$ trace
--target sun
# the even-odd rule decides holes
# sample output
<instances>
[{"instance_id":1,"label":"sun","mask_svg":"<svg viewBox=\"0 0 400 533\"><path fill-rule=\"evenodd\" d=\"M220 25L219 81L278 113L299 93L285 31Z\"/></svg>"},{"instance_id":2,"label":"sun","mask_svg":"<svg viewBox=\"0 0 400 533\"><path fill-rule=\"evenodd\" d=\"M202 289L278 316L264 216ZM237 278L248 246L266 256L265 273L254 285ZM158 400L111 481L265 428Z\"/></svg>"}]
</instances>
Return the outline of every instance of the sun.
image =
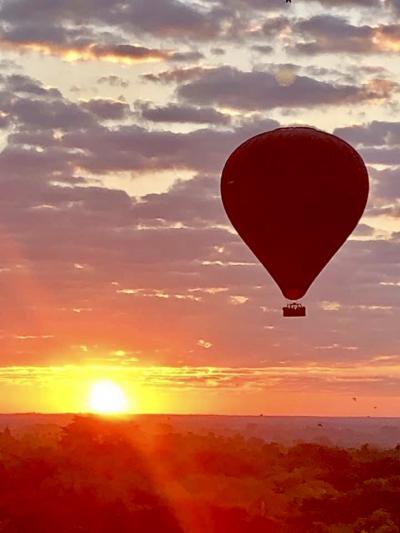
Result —
<instances>
[{"instance_id":1,"label":"sun","mask_svg":"<svg viewBox=\"0 0 400 533\"><path fill-rule=\"evenodd\" d=\"M91 411L101 414L120 414L128 412L128 401L122 388L118 385L111 381L103 380L95 383L91 388L89 394L89 406Z\"/></svg>"}]
</instances>

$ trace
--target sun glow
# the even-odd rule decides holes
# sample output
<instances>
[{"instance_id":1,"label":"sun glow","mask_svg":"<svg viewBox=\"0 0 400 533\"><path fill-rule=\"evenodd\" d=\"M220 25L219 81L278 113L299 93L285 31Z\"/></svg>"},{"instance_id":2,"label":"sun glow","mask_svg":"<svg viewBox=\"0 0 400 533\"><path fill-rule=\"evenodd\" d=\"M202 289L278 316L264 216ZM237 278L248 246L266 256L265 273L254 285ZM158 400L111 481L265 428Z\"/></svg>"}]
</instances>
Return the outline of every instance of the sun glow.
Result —
<instances>
[{"instance_id":1,"label":"sun glow","mask_svg":"<svg viewBox=\"0 0 400 533\"><path fill-rule=\"evenodd\" d=\"M121 387L110 381L104 380L96 383L91 387L89 395L89 407L91 411L101 414L117 414L126 413L128 410L128 401Z\"/></svg>"}]
</instances>

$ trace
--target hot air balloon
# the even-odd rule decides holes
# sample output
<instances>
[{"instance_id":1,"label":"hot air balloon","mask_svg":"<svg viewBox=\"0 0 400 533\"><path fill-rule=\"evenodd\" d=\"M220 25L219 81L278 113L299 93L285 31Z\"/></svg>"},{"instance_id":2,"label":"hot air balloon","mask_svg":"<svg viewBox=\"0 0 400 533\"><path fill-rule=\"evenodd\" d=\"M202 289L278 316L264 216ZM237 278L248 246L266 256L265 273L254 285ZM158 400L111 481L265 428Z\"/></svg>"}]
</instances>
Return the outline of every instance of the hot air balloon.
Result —
<instances>
[{"instance_id":1,"label":"hot air balloon","mask_svg":"<svg viewBox=\"0 0 400 533\"><path fill-rule=\"evenodd\" d=\"M368 172L360 155L345 141L333 135L308 127L287 127L260 134L243 143L229 157L223 170L221 182L222 200L229 219L237 232L270 274L288 300L295 301L303 297L317 276L353 231L364 211L367 202L369 189ZM301 304L293 303L283 308L285 316L305 316L305 309Z\"/></svg>"}]
</instances>

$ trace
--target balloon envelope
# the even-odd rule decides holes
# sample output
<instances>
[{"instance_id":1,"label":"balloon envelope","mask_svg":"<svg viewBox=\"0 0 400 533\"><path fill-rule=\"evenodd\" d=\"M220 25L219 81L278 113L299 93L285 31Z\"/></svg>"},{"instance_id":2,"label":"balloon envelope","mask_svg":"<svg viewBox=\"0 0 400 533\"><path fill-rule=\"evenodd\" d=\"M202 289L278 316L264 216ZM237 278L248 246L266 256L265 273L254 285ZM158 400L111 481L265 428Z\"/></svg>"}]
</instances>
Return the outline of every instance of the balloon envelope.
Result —
<instances>
[{"instance_id":1,"label":"balloon envelope","mask_svg":"<svg viewBox=\"0 0 400 533\"><path fill-rule=\"evenodd\" d=\"M296 300L304 296L313 281L355 228L365 208L368 197L369 185L367 169L359 154L347 143L335 136L311 128L295 127L279 129L258 135L246 141L233 152L226 163L222 174L221 189L223 203L228 216L238 233L275 280L286 298Z\"/></svg>"}]
</instances>

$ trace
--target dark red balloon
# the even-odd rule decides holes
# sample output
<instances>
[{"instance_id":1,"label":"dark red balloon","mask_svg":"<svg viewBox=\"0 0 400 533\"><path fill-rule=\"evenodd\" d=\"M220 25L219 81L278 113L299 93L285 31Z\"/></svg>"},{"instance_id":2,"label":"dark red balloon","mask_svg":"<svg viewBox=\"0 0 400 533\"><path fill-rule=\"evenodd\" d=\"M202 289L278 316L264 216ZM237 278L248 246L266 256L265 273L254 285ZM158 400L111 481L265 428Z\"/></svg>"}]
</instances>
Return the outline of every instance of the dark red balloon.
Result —
<instances>
[{"instance_id":1,"label":"dark red balloon","mask_svg":"<svg viewBox=\"0 0 400 533\"><path fill-rule=\"evenodd\" d=\"M223 204L230 220L238 233L275 280L286 298L296 300L304 296L313 281L353 231L364 211L368 197L369 185L367 169L359 154L347 143L335 136L307 127L294 127L279 129L258 135L248 140L236 149L229 158L223 170L221 188Z\"/></svg>"}]
</instances>

